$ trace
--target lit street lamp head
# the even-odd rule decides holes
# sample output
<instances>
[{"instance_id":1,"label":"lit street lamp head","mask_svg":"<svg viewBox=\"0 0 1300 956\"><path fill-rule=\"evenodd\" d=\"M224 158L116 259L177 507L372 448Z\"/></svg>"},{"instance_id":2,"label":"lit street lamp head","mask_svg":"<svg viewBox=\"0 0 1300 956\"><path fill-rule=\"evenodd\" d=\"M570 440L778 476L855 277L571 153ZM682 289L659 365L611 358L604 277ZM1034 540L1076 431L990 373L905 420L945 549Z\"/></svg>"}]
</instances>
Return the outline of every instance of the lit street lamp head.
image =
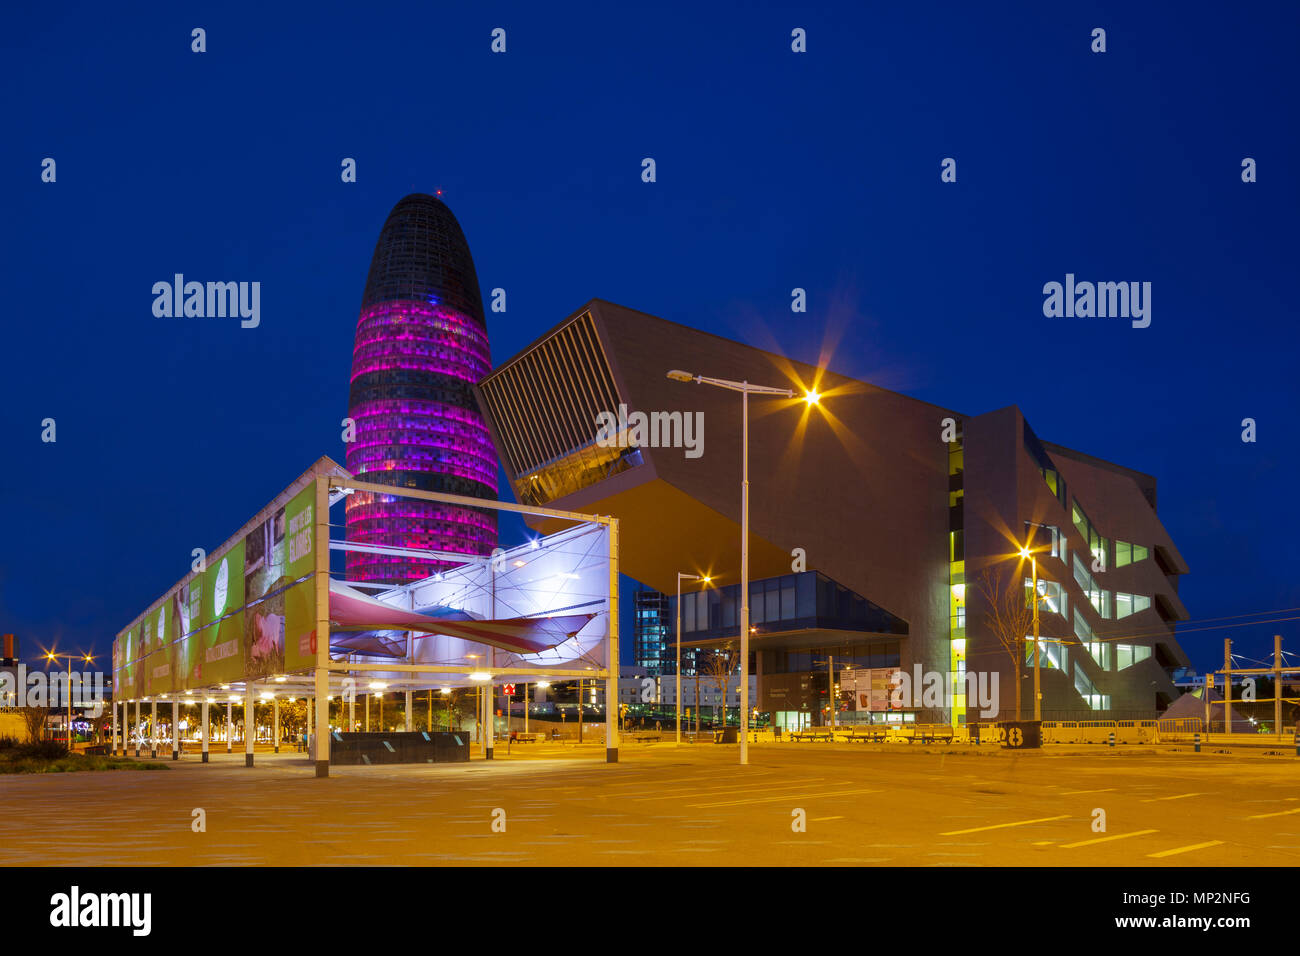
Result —
<instances>
[{"instance_id":1,"label":"lit street lamp head","mask_svg":"<svg viewBox=\"0 0 1300 956\"><path fill-rule=\"evenodd\" d=\"M694 380L694 376L688 372L680 370L670 370L667 374L667 378L677 381L686 382L690 382Z\"/></svg>"}]
</instances>

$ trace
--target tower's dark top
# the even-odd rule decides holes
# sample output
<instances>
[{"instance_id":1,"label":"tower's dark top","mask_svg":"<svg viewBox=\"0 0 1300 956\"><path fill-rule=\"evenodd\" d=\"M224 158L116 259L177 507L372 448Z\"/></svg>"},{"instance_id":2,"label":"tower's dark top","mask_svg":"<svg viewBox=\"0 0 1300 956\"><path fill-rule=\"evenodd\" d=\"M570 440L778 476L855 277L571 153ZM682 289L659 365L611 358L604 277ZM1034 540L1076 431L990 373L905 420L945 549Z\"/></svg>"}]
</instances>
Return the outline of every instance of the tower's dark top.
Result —
<instances>
[{"instance_id":1,"label":"tower's dark top","mask_svg":"<svg viewBox=\"0 0 1300 956\"><path fill-rule=\"evenodd\" d=\"M362 310L382 301L403 300L432 301L455 308L485 326L479 285L470 251L461 227L448 207L434 196L416 193L406 196L394 206L384 225L374 251L361 306Z\"/></svg>"}]
</instances>

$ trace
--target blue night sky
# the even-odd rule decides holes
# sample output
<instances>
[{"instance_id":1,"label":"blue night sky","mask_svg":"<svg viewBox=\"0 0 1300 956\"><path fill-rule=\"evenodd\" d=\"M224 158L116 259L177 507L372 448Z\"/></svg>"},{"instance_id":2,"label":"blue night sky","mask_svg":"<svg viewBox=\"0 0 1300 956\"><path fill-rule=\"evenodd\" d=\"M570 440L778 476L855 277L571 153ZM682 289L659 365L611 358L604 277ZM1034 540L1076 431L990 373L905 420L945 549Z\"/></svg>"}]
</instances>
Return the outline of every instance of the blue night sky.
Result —
<instances>
[{"instance_id":1,"label":"blue night sky","mask_svg":"<svg viewBox=\"0 0 1300 956\"><path fill-rule=\"evenodd\" d=\"M1161 517L1191 568L1181 591L1195 621L1300 606L1289 517L1300 447L1286 436L1298 409L1294 338L1297 247L1297 4L1001 4L680 5L328 4L225 4L23 5L8 11L3 53L2 248L9 303L0 380L4 522L0 537L0 630L17 632L29 657L40 647L108 652L113 634L188 571L192 547L214 548L321 454L340 460L356 316L373 246L389 208L407 192L441 190L469 237L483 290L507 288L509 313L488 315L495 361L503 360L594 296L813 362L831 340L835 369L970 415L1018 403L1039 436L1158 476ZM150 286L179 272L198 280L260 280L262 326L244 331L234 319L155 319ZM1044 318L1041 287L1070 271L1082 279L1151 281L1152 325L1139 331L1124 320ZM1187 634L1182 642L1200 669L1220 662L1223 636L1243 655L1264 660L1276 630L1300 653L1300 627L1287 623ZM791 316L790 289L808 289L809 315ZM942 158L958 159L958 183L940 183ZM489 52L492 28L507 29L507 54ZM342 158L357 158L358 183L340 182ZM1107 29L1107 53L1089 52L1092 28ZM1241 182L1242 157L1258 160L1258 183ZM808 53L790 52L792 28L807 29ZM1241 442L1242 418L1258 420L1258 443ZM193 27L207 29L207 53L190 52ZM40 182L42 158L57 160L57 183ZM40 422L56 418L58 443L42 443ZM658 183L640 181L645 156L656 158Z\"/></svg>"}]
</instances>

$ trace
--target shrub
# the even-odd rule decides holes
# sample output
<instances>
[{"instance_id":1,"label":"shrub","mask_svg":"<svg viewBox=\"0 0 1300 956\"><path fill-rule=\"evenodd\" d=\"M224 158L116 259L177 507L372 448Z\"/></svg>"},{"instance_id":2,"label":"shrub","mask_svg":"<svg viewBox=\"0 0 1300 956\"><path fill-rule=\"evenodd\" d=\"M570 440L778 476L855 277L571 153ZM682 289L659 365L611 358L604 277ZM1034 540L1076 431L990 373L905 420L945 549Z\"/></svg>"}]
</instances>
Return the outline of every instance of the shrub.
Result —
<instances>
[{"instance_id":1,"label":"shrub","mask_svg":"<svg viewBox=\"0 0 1300 956\"><path fill-rule=\"evenodd\" d=\"M18 757L53 760L68 756L69 752L65 743L52 740L47 740L19 745L16 749Z\"/></svg>"}]
</instances>

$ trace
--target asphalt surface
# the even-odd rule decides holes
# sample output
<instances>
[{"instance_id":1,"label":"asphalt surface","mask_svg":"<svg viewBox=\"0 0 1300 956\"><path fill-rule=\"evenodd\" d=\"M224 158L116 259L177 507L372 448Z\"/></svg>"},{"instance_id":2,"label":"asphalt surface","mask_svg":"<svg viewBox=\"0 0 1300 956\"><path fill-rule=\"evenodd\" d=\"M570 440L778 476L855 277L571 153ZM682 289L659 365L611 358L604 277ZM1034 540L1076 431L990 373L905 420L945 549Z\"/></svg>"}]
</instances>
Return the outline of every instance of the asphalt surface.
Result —
<instances>
[{"instance_id":1,"label":"asphalt surface","mask_svg":"<svg viewBox=\"0 0 1300 956\"><path fill-rule=\"evenodd\" d=\"M1292 866L1300 865L1300 757L1261 750L1194 754L1190 749L1066 747L1019 753L991 748L863 744L751 744L749 766L740 767L737 746L627 744L618 764L606 764L600 745L497 748L497 759L466 764L333 767L329 779L318 779L303 755L258 753L254 769L245 768L243 754L214 753L206 766L193 754L163 770L0 776L0 865L354 865L763 865ZM205 831L194 832L195 809L202 809ZM795 832L799 810L807 829Z\"/></svg>"}]
</instances>

